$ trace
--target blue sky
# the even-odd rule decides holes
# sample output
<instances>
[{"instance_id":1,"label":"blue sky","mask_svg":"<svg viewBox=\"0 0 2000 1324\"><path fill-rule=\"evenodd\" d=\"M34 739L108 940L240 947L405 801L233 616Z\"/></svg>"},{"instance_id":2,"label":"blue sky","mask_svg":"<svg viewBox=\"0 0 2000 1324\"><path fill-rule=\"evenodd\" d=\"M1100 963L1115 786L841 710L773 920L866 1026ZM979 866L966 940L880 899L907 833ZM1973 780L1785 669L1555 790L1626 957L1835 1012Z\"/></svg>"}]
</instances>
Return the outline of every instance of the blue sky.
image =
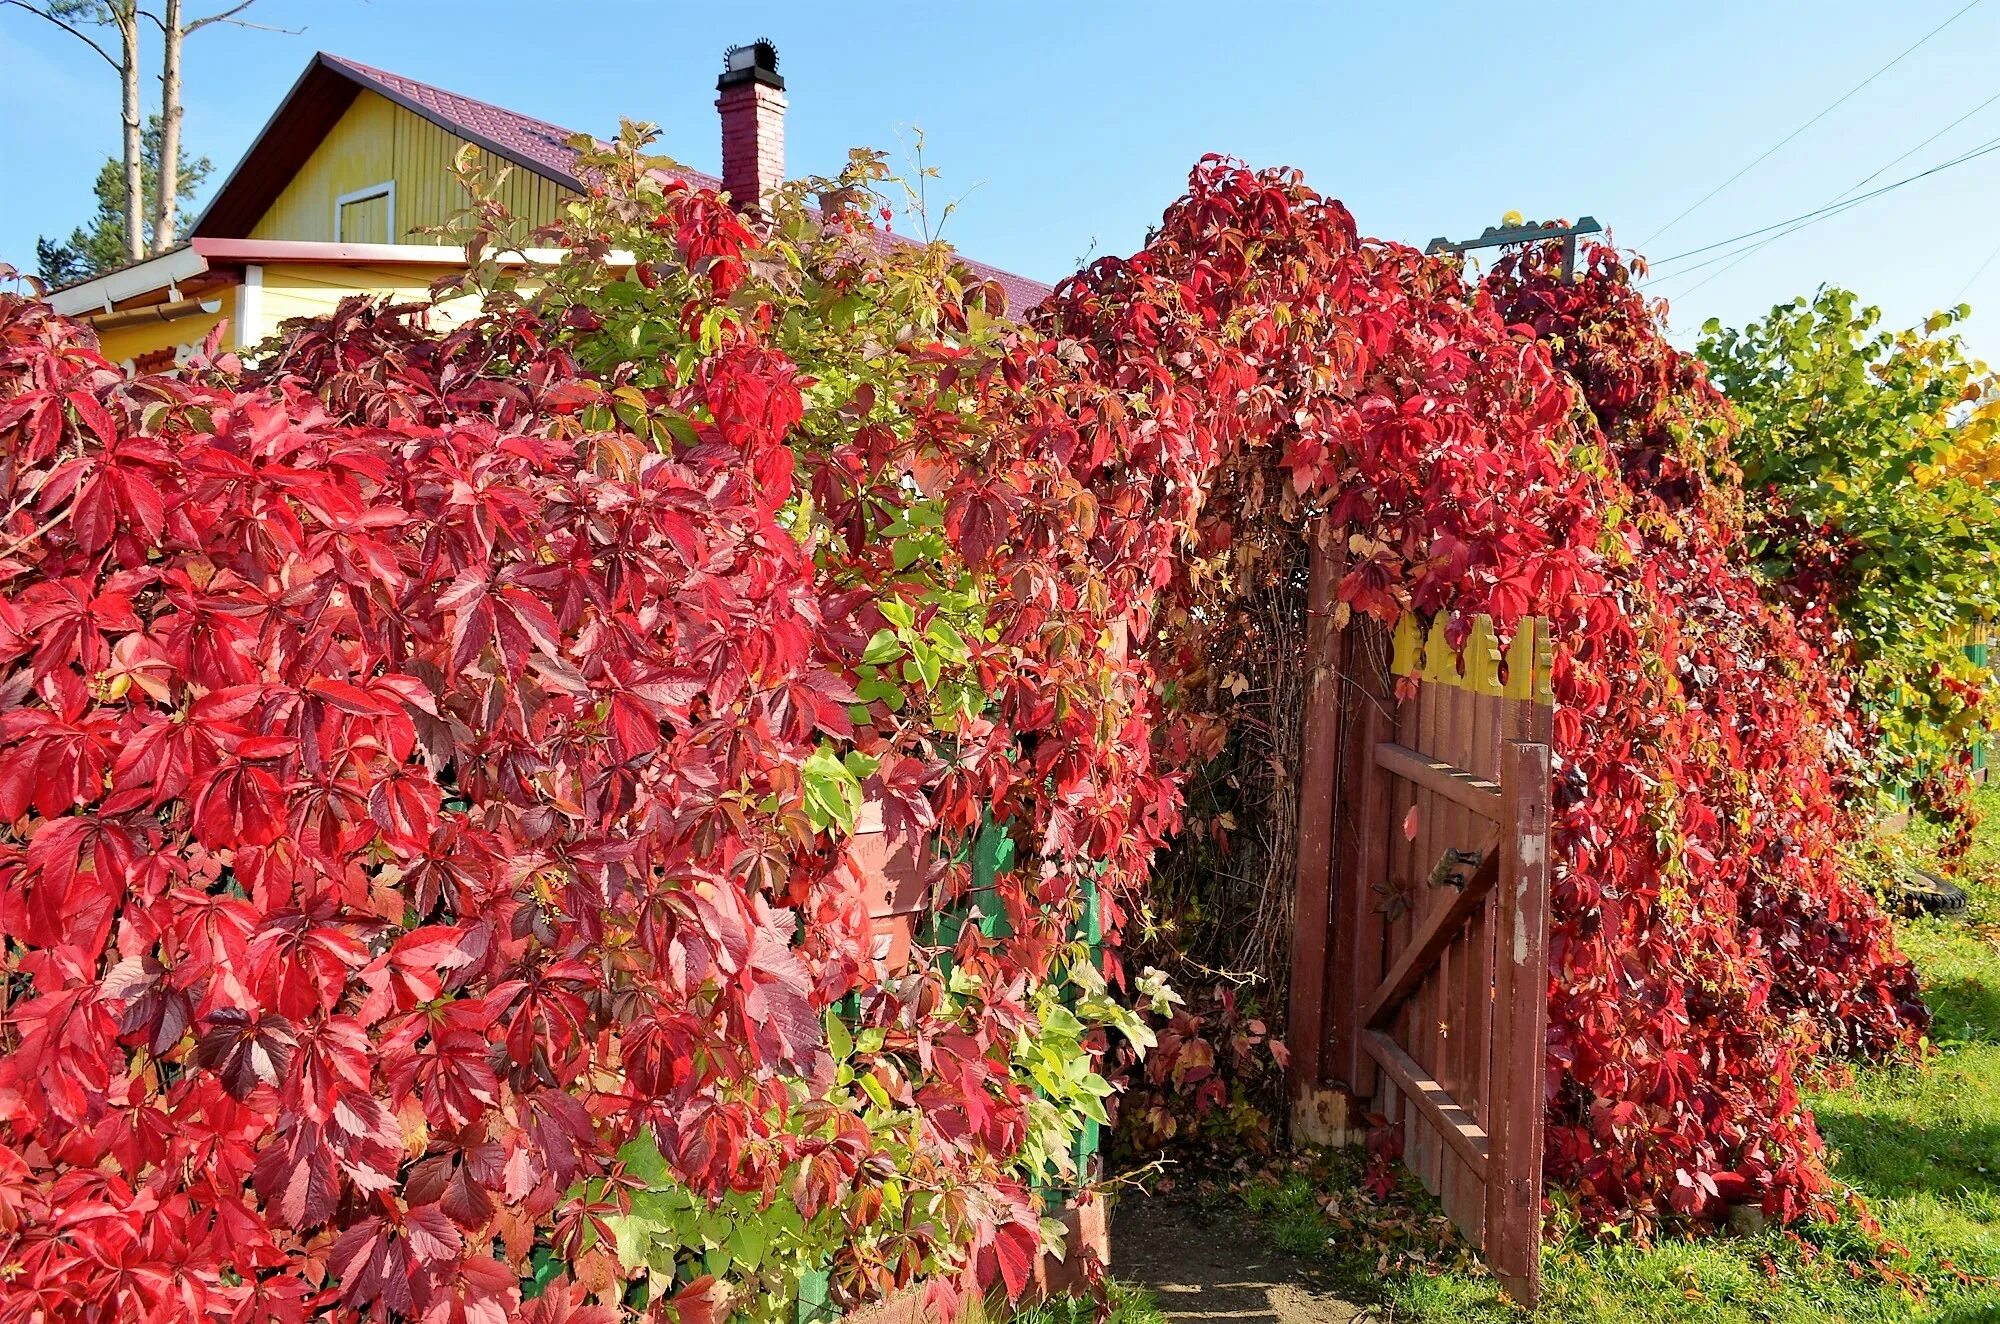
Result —
<instances>
[{"instance_id":1,"label":"blue sky","mask_svg":"<svg viewBox=\"0 0 2000 1324\"><path fill-rule=\"evenodd\" d=\"M1817 208L1996 92L2000 0L1983 0L1919 50L1664 234L1655 231L1966 2L1657 3L1529 6L1496 23L1494 4L1183 3L1179 0L690 4L664 0L262 0L250 17L305 30L300 36L211 28L188 44L187 141L226 173L315 49L323 48L576 128L607 133L621 114L661 123L665 149L697 169L718 167L714 80L725 45L767 35L778 45L789 86L788 161L793 173L832 171L856 143L904 154L920 126L944 197L961 199L945 235L969 254L1047 281L1089 254L1131 251L1207 150L1302 168L1311 184L1347 202L1365 232L1415 243L1476 232L1512 208L1532 218L1589 213L1659 259ZM1711 315L1738 323L1822 282L1845 283L1904 323L1958 299L2000 308L2000 151L1807 228L1732 266L1722 262L1653 288L1673 299L1677 339ZM0 259L30 267L36 234L65 232L87 211L89 179L117 143L116 87L107 69L73 40L17 10L0 10L0 163L15 192L0 208ZM1888 183L2000 136L2000 100L1874 180ZM1977 314L1967 335L1976 350L2000 358L2000 313Z\"/></svg>"}]
</instances>

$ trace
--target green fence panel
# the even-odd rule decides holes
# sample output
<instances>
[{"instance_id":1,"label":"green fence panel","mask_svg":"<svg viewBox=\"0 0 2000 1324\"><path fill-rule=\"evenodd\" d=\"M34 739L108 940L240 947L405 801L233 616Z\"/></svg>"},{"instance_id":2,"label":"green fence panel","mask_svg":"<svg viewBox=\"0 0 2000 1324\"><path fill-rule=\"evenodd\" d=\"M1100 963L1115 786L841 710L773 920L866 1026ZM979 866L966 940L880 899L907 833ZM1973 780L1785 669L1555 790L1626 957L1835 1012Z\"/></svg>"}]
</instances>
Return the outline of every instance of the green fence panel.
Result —
<instances>
[{"instance_id":1,"label":"green fence panel","mask_svg":"<svg viewBox=\"0 0 2000 1324\"><path fill-rule=\"evenodd\" d=\"M1968 660L1983 670L1990 670L1988 641L1966 644L1964 650ZM1972 753L1972 768L1976 777L1987 769L1989 761L1989 753L1988 742L1983 740L1975 743Z\"/></svg>"},{"instance_id":2,"label":"green fence panel","mask_svg":"<svg viewBox=\"0 0 2000 1324\"><path fill-rule=\"evenodd\" d=\"M830 1274L823 1268L806 1273L801 1280L795 1310L795 1324L827 1324L843 1313L832 1303L830 1293Z\"/></svg>"}]
</instances>

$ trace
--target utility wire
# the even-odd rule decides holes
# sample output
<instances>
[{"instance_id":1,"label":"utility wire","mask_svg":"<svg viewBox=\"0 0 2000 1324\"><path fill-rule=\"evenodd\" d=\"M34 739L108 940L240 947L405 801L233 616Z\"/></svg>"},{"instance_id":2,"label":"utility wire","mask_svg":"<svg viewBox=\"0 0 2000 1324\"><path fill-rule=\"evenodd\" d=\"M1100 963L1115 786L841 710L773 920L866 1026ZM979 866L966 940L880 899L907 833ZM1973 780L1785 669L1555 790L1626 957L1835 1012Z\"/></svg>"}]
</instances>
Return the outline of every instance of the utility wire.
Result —
<instances>
[{"instance_id":1,"label":"utility wire","mask_svg":"<svg viewBox=\"0 0 2000 1324\"><path fill-rule=\"evenodd\" d=\"M1911 158L1929 146L1939 138L1950 132L1995 102L2000 102L2000 92L1996 92L1967 112L1963 114L1936 132L1901 154L1885 162L1870 174L1848 186L1824 202L1817 210L1825 210L1830 214L1836 214L1836 210L1846 210L1842 204L1848 200L1848 195L1872 180L1879 180L1889 167ZM1803 220L1808 216L1814 216L1815 212L1805 212L1800 216L1795 216L1790 220L1782 220L1758 230L1750 230L1733 238L1718 240L1712 244L1703 244L1698 248L1689 248L1684 252L1677 252L1671 256L1648 262L1649 268L1661 268L1670 262L1680 262L1680 260L1722 248L1754 236L1792 224L1792 220ZM1697 262L1692 266L1681 269L1685 272L1691 272L1703 266L1708 266L1708 262ZM1945 162L1948 167L1959 162ZM1855 202L1864 202L1864 198L1856 198ZM1672 272L1676 277L1683 272ZM1910 176L1910 178L1922 178L1922 176ZM1666 276L1660 276L1660 280L1666 280ZM1781 234L1775 238L1784 238ZM1873 194L1867 194L1872 198Z\"/></svg>"},{"instance_id":2,"label":"utility wire","mask_svg":"<svg viewBox=\"0 0 2000 1324\"><path fill-rule=\"evenodd\" d=\"M1847 188L1823 205L1824 210L1837 208L1856 190L1878 178L1890 168L1911 156L2000 99L2000 93L1996 93L1983 101ZM1757 234L1791 225L1792 221L1785 221L1728 239L1650 262L1649 267L1656 269L1684 258L1730 245ZM1711 264L1701 263L1682 271L1691 271ZM1659 279L1668 278L1663 274ZM1815 213L1805 213L1809 217Z\"/></svg>"},{"instance_id":3,"label":"utility wire","mask_svg":"<svg viewBox=\"0 0 2000 1324\"><path fill-rule=\"evenodd\" d=\"M1905 160L1989 106L2000 100L2000 93L1995 93L1929 136L1845 190L1832 201L1838 202L1849 194L1871 182L1889 169Z\"/></svg>"},{"instance_id":4,"label":"utility wire","mask_svg":"<svg viewBox=\"0 0 2000 1324\"><path fill-rule=\"evenodd\" d=\"M1682 291L1674 297L1684 299L1724 275L1765 248L1799 229L1807 228L1814 221L1804 221L1787 230L1765 239L1734 256L1734 260L1693 285ZM1726 254L1722 257L1728 257L1732 255ZM1689 268L1683 271L1695 269Z\"/></svg>"},{"instance_id":5,"label":"utility wire","mask_svg":"<svg viewBox=\"0 0 2000 1324\"><path fill-rule=\"evenodd\" d=\"M1869 194L1849 201L1823 215L1804 220L1777 234L1772 235L1753 245L1735 257L1735 259L1702 280L1682 291L1676 297L1687 298L1696 292L1777 241L1790 235L1798 230L1806 228L1822 219L1827 219L1875 195ZM1982 148L1967 153L1951 162L1947 162L1926 173L1933 173L1966 160L1974 159L2000 149L2000 139L1996 139ZM1986 264L1992 261L1994 257L1990 256L1974 274L1972 280L1976 280L1978 276L1984 269ZM1691 266L1669 276L1682 274L1695 269ZM1954 296L1954 301L1965 293L1962 288L1958 296ZM1995 254L2000 256L2000 249L1996 249ZM1922 178L1921 174L1911 178ZM1968 280L1967 289L1972 281ZM1887 190L1877 190L1878 193ZM1704 263L1696 266L1708 265Z\"/></svg>"},{"instance_id":6,"label":"utility wire","mask_svg":"<svg viewBox=\"0 0 2000 1324\"><path fill-rule=\"evenodd\" d=\"M2000 258L2000 246L1996 246L1975 270L1953 297L1954 305L1962 301L1966 293L1970 290L1987 268L1996 258Z\"/></svg>"},{"instance_id":7,"label":"utility wire","mask_svg":"<svg viewBox=\"0 0 2000 1324\"><path fill-rule=\"evenodd\" d=\"M1839 97L1650 235L1637 246L1641 249L1668 231L1807 130L1983 1L1971 1Z\"/></svg>"},{"instance_id":8,"label":"utility wire","mask_svg":"<svg viewBox=\"0 0 2000 1324\"><path fill-rule=\"evenodd\" d=\"M1995 102L2000 102L2000 92L1995 92L1991 96L1967 112L1963 114L1927 138L1917 144L1907 152L1903 152L1893 160L1889 160L1874 170L1874 174L1870 174L1846 188L1832 198L1832 202L1828 202L1828 206L1840 201L1857 188L1861 188L1871 180L1878 178L1892 166L1910 158L1946 134L1959 126ZM1713 280L1718 280L1745 262L1784 238L1796 230L1804 230L1811 222L1801 222L1796 226L1792 226L1792 230L1785 230L1779 234L1775 234L1760 244L1757 244L1742 256L1729 264L1705 280L1699 280L1684 290L1679 298L1686 298ZM2000 248L1994 248L1978 266L1960 287L1957 294L1951 297L1954 304L1966 296L1966 290L1970 290L1974 284L1992 263L1993 258L2000 258ZM1706 262L1698 262L1697 266L1706 266ZM1691 267L1682 269L1691 271L1695 269Z\"/></svg>"},{"instance_id":9,"label":"utility wire","mask_svg":"<svg viewBox=\"0 0 2000 1324\"><path fill-rule=\"evenodd\" d=\"M1930 168L1851 198L1830 203L1793 217L1663 259L1657 265L1721 249L1731 249L1707 260L1655 278L1659 281L1670 280L1739 255L1734 246L1770 234L1763 244L1752 245L1752 252L1771 242L1912 183L2000 150L2000 138L1995 138Z\"/></svg>"}]
</instances>

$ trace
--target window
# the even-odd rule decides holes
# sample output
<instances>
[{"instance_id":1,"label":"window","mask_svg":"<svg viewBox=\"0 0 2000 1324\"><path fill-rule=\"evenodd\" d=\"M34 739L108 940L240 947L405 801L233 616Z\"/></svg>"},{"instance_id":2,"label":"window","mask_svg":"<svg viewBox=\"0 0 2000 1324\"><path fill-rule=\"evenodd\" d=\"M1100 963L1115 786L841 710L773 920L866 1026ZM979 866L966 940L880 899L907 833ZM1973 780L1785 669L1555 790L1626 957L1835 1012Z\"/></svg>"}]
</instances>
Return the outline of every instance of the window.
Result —
<instances>
[{"instance_id":1,"label":"window","mask_svg":"<svg viewBox=\"0 0 2000 1324\"><path fill-rule=\"evenodd\" d=\"M392 243L395 231L394 184L392 180L341 195L335 200L334 237L336 242L359 243Z\"/></svg>"}]
</instances>

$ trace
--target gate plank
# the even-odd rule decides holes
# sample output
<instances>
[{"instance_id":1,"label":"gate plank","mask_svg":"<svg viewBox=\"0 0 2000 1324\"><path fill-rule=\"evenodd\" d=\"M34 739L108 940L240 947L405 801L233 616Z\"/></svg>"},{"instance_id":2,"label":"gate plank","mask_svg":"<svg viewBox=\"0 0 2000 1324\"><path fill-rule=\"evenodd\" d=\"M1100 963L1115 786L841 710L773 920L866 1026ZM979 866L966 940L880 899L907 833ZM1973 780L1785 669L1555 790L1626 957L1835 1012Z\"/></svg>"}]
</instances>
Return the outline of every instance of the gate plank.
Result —
<instances>
[{"instance_id":1,"label":"gate plank","mask_svg":"<svg viewBox=\"0 0 2000 1324\"><path fill-rule=\"evenodd\" d=\"M1538 1298L1545 1104L1547 955L1546 918L1549 836L1550 751L1545 744L1509 741L1502 775L1511 812L1503 827L1501 876L1494 915L1498 933L1495 996L1497 1030L1492 1172L1486 1191L1487 1257L1498 1279L1517 1300L1531 1304Z\"/></svg>"},{"instance_id":2,"label":"gate plank","mask_svg":"<svg viewBox=\"0 0 2000 1324\"><path fill-rule=\"evenodd\" d=\"M1354 929L1354 962L1347 974L1346 1010L1353 1016L1381 975L1389 926L1378 890L1391 880L1391 823L1394 815L1393 778L1357 757L1354 762L1362 773L1357 812L1350 826L1355 835L1355 870L1342 882L1347 891L1345 917ZM1357 684L1351 689L1361 709L1354 733L1358 749L1370 749L1393 729L1392 702L1384 692ZM1375 1063L1361 1048L1358 1035L1361 1025L1357 1019L1349 1022L1350 1087L1360 1099L1375 1094Z\"/></svg>"},{"instance_id":3,"label":"gate plank","mask_svg":"<svg viewBox=\"0 0 2000 1324\"><path fill-rule=\"evenodd\" d=\"M1499 821L1503 811L1501 788L1485 778L1395 742L1384 742L1376 746L1375 759L1378 766L1421 788L1442 796L1492 821Z\"/></svg>"},{"instance_id":4,"label":"gate plank","mask_svg":"<svg viewBox=\"0 0 2000 1324\"><path fill-rule=\"evenodd\" d=\"M1413 1105L1429 1125L1429 1132L1443 1139L1483 1183L1488 1177L1490 1138L1471 1116L1412 1058L1390 1036L1378 1030L1368 1030L1362 1036L1363 1045L1385 1073L1399 1087L1406 1101Z\"/></svg>"}]
</instances>

